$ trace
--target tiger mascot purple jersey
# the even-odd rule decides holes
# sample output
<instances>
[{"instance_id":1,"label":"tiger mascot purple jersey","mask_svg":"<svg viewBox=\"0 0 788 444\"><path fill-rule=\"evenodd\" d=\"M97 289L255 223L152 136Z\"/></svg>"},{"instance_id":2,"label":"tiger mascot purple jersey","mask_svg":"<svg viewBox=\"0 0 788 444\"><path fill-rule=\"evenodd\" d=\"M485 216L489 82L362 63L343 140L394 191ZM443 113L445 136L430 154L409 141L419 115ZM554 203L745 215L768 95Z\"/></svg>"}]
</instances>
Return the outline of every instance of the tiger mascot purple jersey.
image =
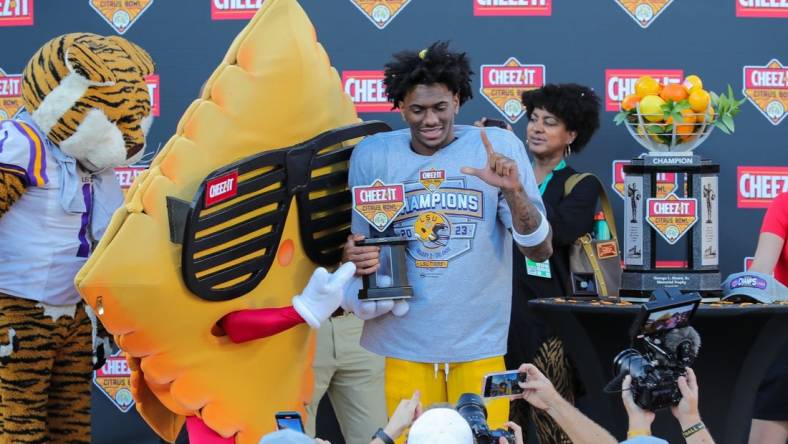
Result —
<instances>
[{"instance_id":1,"label":"tiger mascot purple jersey","mask_svg":"<svg viewBox=\"0 0 788 444\"><path fill-rule=\"evenodd\" d=\"M24 69L22 91L24 107L13 120L0 121L0 441L15 443L90 443L90 380L93 363L93 348L99 341L91 327L95 316L84 309L73 279L102 235L114 210L122 203L122 194L112 168L134 163L144 154L145 136L151 124L150 100L144 77L153 73L153 62L146 52L123 38L76 33L56 37L38 50Z\"/></svg>"}]
</instances>

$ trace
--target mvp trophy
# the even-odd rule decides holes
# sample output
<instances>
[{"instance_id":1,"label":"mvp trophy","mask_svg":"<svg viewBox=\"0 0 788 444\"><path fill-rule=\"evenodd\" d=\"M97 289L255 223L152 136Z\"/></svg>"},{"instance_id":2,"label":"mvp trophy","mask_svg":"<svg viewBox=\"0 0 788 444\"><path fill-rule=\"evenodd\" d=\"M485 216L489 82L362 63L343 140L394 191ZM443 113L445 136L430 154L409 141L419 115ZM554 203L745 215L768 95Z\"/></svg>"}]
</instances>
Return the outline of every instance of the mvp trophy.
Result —
<instances>
[{"instance_id":1,"label":"mvp trophy","mask_svg":"<svg viewBox=\"0 0 788 444\"><path fill-rule=\"evenodd\" d=\"M380 267L376 273L362 277L363 287L359 292L358 299L363 300L410 299L413 295L413 291L407 280L407 273L405 261L407 238L396 235L392 226L395 218L404 209L404 184L396 184L386 185L379 179L369 186L357 186L352 188L353 210L364 218L374 229L370 231L371 236L357 244L366 246L373 245L380 247Z\"/></svg>"},{"instance_id":2,"label":"mvp trophy","mask_svg":"<svg viewBox=\"0 0 788 444\"><path fill-rule=\"evenodd\" d=\"M706 140L713 128L713 115L708 111L704 114L700 114L692 134L676 134L675 124L672 132L653 137L653 125L667 125L647 122L639 113L628 120L626 126L634 138L649 151L622 168L625 174L624 189L625 200L624 241L624 266L620 292L621 296L648 297L654 289L677 288L683 291L697 291L707 298L720 297L720 279L718 245L719 220L718 205L718 181L719 165L693 154L692 150ZM658 267L657 248L678 250L680 260L672 260ZM686 238L685 244L673 248L682 238ZM673 177L672 183L666 183L665 176Z\"/></svg>"}]
</instances>

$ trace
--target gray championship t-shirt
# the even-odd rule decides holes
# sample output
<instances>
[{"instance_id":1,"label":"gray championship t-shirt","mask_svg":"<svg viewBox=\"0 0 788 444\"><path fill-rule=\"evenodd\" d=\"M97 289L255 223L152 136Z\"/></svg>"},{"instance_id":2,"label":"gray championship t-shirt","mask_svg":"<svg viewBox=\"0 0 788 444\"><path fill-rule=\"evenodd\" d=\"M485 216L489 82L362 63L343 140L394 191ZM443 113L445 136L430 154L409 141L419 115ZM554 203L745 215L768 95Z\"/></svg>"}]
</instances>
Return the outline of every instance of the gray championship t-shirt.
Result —
<instances>
[{"instance_id":1,"label":"gray championship t-shirt","mask_svg":"<svg viewBox=\"0 0 788 444\"><path fill-rule=\"evenodd\" d=\"M408 278L414 290L409 312L400 318L388 313L365 322L361 343L363 347L379 355L417 362L434 363L471 361L505 354L512 296L512 264L511 213L500 191L477 178L460 172L462 167L482 168L488 163L479 128L469 126L454 126L455 141L430 156L419 155L410 148L410 129L377 134L366 138L356 146L350 161L349 182L351 187L370 185L378 178L386 184L404 183L406 206L394 222L395 232L409 238L407 260ZM521 180L527 195L541 213L545 211L524 146L512 132L496 128L487 128L486 132L495 150L517 162ZM365 219L353 212L352 231L367 236L373 229Z\"/></svg>"}]
</instances>

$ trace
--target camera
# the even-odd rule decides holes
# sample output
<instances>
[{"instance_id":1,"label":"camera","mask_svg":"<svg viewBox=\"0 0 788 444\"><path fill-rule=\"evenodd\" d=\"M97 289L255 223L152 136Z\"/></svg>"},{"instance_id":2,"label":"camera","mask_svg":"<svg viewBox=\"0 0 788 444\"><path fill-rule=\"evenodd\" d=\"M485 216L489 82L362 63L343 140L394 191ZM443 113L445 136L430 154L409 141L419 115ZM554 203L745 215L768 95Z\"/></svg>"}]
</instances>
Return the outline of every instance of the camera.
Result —
<instances>
[{"instance_id":1,"label":"camera","mask_svg":"<svg viewBox=\"0 0 788 444\"><path fill-rule=\"evenodd\" d=\"M474 393L465 393L460 396L455 408L468 423L471 429L477 444L499 444L499 437L504 437L508 443L514 444L515 440L513 432L503 429L490 430L487 421L487 412L481 397Z\"/></svg>"},{"instance_id":2,"label":"camera","mask_svg":"<svg viewBox=\"0 0 788 444\"><path fill-rule=\"evenodd\" d=\"M677 382L679 377L686 374L685 368L691 366L697 356L700 346L700 335L688 324L701 300L700 295L696 292L684 294L677 289L661 289L654 292L651 300L643 305L631 329L631 347L619 353L613 360L613 371L616 376L605 388L608 393L617 392L625 375L630 375L632 396L636 404L646 410L655 411L677 405L682 397Z\"/></svg>"}]
</instances>

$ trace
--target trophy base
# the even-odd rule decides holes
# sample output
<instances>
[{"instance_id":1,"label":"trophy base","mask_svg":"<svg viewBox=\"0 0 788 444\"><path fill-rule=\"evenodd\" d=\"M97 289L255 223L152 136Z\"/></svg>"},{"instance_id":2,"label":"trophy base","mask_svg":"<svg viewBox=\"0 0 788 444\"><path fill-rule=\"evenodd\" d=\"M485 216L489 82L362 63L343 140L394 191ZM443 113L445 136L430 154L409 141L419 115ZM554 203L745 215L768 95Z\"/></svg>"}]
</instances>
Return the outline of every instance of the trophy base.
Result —
<instances>
[{"instance_id":1,"label":"trophy base","mask_svg":"<svg viewBox=\"0 0 788 444\"><path fill-rule=\"evenodd\" d=\"M358 295L358 299L362 301L390 300L409 299L413 297L413 289L409 285L404 287L394 287L378 288L360 289Z\"/></svg>"},{"instance_id":2,"label":"trophy base","mask_svg":"<svg viewBox=\"0 0 788 444\"><path fill-rule=\"evenodd\" d=\"M620 292L620 296L648 298L653 290L664 288L677 288L683 291L697 291L706 299L712 299L721 297L721 276L719 271L677 271L673 272L664 270L657 271L623 271Z\"/></svg>"}]
</instances>

